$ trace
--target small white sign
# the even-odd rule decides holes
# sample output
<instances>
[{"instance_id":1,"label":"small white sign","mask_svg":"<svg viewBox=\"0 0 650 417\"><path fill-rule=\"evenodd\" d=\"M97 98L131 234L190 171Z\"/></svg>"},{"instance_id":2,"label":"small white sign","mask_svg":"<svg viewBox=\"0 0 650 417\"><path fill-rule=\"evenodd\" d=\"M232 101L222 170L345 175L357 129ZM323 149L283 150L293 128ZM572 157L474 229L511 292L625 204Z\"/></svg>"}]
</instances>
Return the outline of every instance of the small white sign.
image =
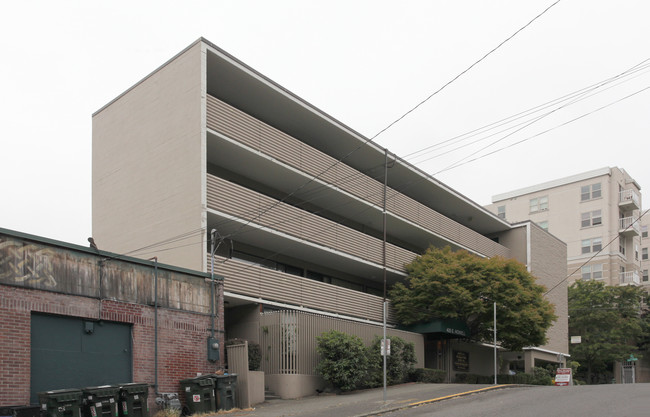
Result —
<instances>
[{"instance_id":1,"label":"small white sign","mask_svg":"<svg viewBox=\"0 0 650 417\"><path fill-rule=\"evenodd\" d=\"M581 336L571 336L570 341L571 344L580 344L581 342Z\"/></svg>"},{"instance_id":2,"label":"small white sign","mask_svg":"<svg viewBox=\"0 0 650 417\"><path fill-rule=\"evenodd\" d=\"M390 345L391 347L390 340L390 339L386 338L388 339L382 339L381 342L381 356L390 356L391 352ZM386 341L387 351L387 353L384 344L384 340Z\"/></svg>"}]
</instances>

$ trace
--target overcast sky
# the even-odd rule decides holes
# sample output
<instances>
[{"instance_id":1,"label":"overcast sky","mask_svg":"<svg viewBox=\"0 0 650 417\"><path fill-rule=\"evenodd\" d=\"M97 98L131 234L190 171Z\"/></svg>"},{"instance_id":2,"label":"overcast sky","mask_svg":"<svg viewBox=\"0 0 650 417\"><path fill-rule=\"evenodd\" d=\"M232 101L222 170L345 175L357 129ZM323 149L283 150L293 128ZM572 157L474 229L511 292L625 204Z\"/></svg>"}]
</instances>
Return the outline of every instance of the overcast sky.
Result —
<instances>
[{"instance_id":1,"label":"overcast sky","mask_svg":"<svg viewBox=\"0 0 650 417\"><path fill-rule=\"evenodd\" d=\"M1 64L0 69L0 227L83 245L91 234L91 114L201 36L203 36L292 92L370 138L454 78L549 7L556 0L380 1L240 1L25 1L3 2L0 23ZM607 166L621 166L644 187L650 187L650 66L650 22L649 0L562 0L511 39L375 140L382 146L407 159L479 204L488 204L495 194ZM471 137L462 135L578 91L583 94ZM450 165L479 158L447 171ZM431 146L427 153L406 156ZM610 79L632 69L613 83Z\"/></svg>"}]
</instances>

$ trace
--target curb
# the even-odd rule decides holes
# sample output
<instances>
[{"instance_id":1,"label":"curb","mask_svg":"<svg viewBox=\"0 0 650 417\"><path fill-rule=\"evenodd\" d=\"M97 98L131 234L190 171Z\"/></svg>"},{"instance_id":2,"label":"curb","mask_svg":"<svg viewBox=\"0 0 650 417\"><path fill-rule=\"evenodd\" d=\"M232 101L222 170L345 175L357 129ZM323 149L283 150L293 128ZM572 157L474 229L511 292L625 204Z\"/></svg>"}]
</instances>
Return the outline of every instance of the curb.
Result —
<instances>
[{"instance_id":1,"label":"curb","mask_svg":"<svg viewBox=\"0 0 650 417\"><path fill-rule=\"evenodd\" d=\"M354 417L369 417L404 409L417 407L422 405L429 404L446 400L470 395L472 394L494 390L508 388L520 387L522 385L516 384L505 384L503 385L497 385L478 389L435 398L393 407L387 408L353 416Z\"/></svg>"}]
</instances>

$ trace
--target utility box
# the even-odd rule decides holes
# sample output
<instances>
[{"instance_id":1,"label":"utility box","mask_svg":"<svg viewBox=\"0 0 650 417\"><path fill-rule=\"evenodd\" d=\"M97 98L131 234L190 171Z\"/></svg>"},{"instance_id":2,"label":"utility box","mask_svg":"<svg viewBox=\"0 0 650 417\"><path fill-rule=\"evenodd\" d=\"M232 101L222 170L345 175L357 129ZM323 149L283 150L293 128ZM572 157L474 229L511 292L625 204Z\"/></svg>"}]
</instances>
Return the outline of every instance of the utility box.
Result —
<instances>
[{"instance_id":1,"label":"utility box","mask_svg":"<svg viewBox=\"0 0 650 417\"><path fill-rule=\"evenodd\" d=\"M56 390L38 393L39 402L41 409L42 417L81 417L81 413L80 409L82 400L82 391L77 389L64 389L62 390Z\"/></svg>"},{"instance_id":2,"label":"utility box","mask_svg":"<svg viewBox=\"0 0 650 417\"><path fill-rule=\"evenodd\" d=\"M149 417L148 398L149 385L141 383L130 383L128 384L124 384L119 387L119 413L120 417Z\"/></svg>"},{"instance_id":3,"label":"utility box","mask_svg":"<svg viewBox=\"0 0 650 417\"><path fill-rule=\"evenodd\" d=\"M118 417L118 401L119 387L106 385L107 386L89 387L82 389L83 401L83 407L84 417Z\"/></svg>"},{"instance_id":4,"label":"utility box","mask_svg":"<svg viewBox=\"0 0 650 417\"><path fill-rule=\"evenodd\" d=\"M180 381L181 389L184 394L186 409L183 414L193 414L199 412L204 413L216 411L214 390L215 384L213 378L201 377L186 379Z\"/></svg>"}]
</instances>

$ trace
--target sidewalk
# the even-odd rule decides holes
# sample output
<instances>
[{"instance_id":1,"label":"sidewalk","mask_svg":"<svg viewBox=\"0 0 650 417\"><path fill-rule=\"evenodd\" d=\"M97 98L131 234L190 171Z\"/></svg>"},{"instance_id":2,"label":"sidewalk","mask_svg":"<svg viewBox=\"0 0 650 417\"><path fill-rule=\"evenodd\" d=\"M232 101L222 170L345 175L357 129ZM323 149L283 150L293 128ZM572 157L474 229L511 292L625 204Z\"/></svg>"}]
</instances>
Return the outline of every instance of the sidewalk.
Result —
<instances>
[{"instance_id":1,"label":"sidewalk","mask_svg":"<svg viewBox=\"0 0 650 417\"><path fill-rule=\"evenodd\" d=\"M517 387L519 385L480 385L458 384L436 384L410 383L387 388L386 402L383 401L383 388L359 391L348 394L335 395L325 394L294 400L284 400L280 399L272 400L256 405L253 411L239 411L229 415L235 416L265 417L296 416L325 417L331 416L340 417L356 417L369 416L384 412L410 407L422 402L431 402L498 389Z\"/></svg>"}]
</instances>

